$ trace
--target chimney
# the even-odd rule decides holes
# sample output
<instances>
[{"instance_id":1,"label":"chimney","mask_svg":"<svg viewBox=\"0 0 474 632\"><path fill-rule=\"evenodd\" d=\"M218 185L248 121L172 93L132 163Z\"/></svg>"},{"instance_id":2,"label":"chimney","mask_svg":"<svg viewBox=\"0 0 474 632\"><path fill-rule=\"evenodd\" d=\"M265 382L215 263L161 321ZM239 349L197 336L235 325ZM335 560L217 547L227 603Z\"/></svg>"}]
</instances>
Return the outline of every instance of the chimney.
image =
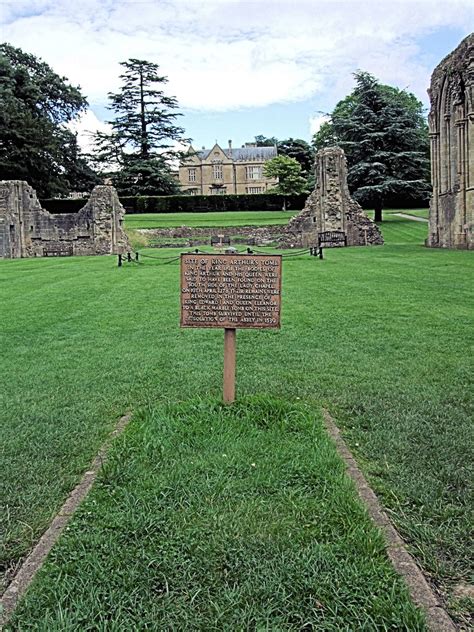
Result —
<instances>
[{"instance_id":1,"label":"chimney","mask_svg":"<svg viewBox=\"0 0 474 632\"><path fill-rule=\"evenodd\" d=\"M205 150L205 146L202 146L202 150L204 151Z\"/></svg>"},{"instance_id":2,"label":"chimney","mask_svg":"<svg viewBox=\"0 0 474 632\"><path fill-rule=\"evenodd\" d=\"M228 146L230 151L232 151L232 140L228 140Z\"/></svg>"}]
</instances>

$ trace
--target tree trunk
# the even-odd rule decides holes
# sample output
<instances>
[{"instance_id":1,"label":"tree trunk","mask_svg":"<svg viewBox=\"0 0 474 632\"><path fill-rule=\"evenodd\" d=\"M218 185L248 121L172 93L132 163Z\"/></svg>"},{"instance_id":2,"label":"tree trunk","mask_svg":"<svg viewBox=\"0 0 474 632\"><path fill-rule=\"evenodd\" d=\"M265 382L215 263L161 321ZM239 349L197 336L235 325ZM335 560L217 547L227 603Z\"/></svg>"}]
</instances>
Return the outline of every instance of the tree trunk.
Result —
<instances>
[{"instance_id":1,"label":"tree trunk","mask_svg":"<svg viewBox=\"0 0 474 632\"><path fill-rule=\"evenodd\" d=\"M145 113L144 94L144 90L143 73L144 72L140 71L140 109L141 131L141 158L146 160L148 157L148 143L146 123Z\"/></svg>"},{"instance_id":2,"label":"tree trunk","mask_svg":"<svg viewBox=\"0 0 474 632\"><path fill-rule=\"evenodd\" d=\"M383 201L380 199L376 201L374 211L374 220L377 224L377 222L381 222L383 221L382 217Z\"/></svg>"}]
</instances>

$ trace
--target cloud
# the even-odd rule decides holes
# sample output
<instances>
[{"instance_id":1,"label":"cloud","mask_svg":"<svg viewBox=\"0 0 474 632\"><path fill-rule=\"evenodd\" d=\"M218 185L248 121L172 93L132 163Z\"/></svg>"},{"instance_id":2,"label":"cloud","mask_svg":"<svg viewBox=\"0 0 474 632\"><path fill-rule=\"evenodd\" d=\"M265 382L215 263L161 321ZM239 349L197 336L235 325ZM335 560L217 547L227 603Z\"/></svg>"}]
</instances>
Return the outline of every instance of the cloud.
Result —
<instances>
[{"instance_id":1,"label":"cloud","mask_svg":"<svg viewBox=\"0 0 474 632\"><path fill-rule=\"evenodd\" d=\"M329 121L331 117L324 115L317 115L310 117L309 122L310 133L311 137L315 134L320 130L322 124Z\"/></svg>"},{"instance_id":2,"label":"cloud","mask_svg":"<svg viewBox=\"0 0 474 632\"><path fill-rule=\"evenodd\" d=\"M110 125L99 120L92 110L88 109L80 117L75 120L70 122L67 126L70 130L77 134L79 144L82 151L86 153L91 153L93 148L93 135L97 132L110 133L112 129Z\"/></svg>"},{"instance_id":3,"label":"cloud","mask_svg":"<svg viewBox=\"0 0 474 632\"><path fill-rule=\"evenodd\" d=\"M202 111L225 111L314 98L337 101L354 87L351 73L360 68L372 72L383 81L409 88L423 99L431 70L420 55L415 39L442 27L465 29L474 16L471 0L412 0L394 0L390 3L370 1L262 0L162 0L158 2L134 0L30 0L2 1L3 36L13 44L40 56L58 72L80 86L93 106L104 107L107 92L119 87L120 62L134 56L159 63L161 71L169 77L168 92L177 96L181 108Z\"/></svg>"}]
</instances>

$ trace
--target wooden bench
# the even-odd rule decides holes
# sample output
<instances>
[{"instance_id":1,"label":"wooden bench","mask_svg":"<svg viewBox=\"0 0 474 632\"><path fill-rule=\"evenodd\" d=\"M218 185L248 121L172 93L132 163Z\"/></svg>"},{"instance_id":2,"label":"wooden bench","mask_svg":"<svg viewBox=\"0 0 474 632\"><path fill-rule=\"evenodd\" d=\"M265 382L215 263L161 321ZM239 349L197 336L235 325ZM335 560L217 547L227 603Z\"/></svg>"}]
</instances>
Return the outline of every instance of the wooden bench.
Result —
<instances>
[{"instance_id":1,"label":"wooden bench","mask_svg":"<svg viewBox=\"0 0 474 632\"><path fill-rule=\"evenodd\" d=\"M229 236L221 235L217 235L215 236L211 236L211 246L218 247L225 246L223 245L229 246L230 244L230 238Z\"/></svg>"},{"instance_id":2,"label":"wooden bench","mask_svg":"<svg viewBox=\"0 0 474 632\"><path fill-rule=\"evenodd\" d=\"M318 233L318 247L340 247L347 246L347 237L344 231L326 231Z\"/></svg>"},{"instance_id":3,"label":"wooden bench","mask_svg":"<svg viewBox=\"0 0 474 632\"><path fill-rule=\"evenodd\" d=\"M52 244L48 246L43 248L43 257L52 257L73 256L73 244Z\"/></svg>"}]
</instances>

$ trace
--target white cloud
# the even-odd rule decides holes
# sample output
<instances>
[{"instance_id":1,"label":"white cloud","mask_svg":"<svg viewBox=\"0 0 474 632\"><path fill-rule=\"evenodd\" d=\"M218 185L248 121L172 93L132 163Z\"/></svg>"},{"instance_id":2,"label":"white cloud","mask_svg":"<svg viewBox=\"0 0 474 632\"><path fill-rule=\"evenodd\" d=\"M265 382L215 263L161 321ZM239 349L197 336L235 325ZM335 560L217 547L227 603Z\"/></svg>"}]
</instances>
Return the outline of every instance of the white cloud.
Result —
<instances>
[{"instance_id":1,"label":"white cloud","mask_svg":"<svg viewBox=\"0 0 474 632\"><path fill-rule=\"evenodd\" d=\"M163 0L159 1L105 0L2 0L2 37L29 52L39 55L58 72L80 86L92 105L105 105L107 92L116 90L119 84L120 62L133 56L159 63L161 71L170 78L168 92L177 96L180 107L205 111L221 111L301 100L317 95L330 95L334 103L353 88L352 72L359 68L372 72L385 82L408 88L424 99L431 69L423 60L415 43L416 38L442 27L464 28L474 19L474 9L470 0L393 0L389 3L380 1L282 0Z\"/></svg>"},{"instance_id":2,"label":"white cloud","mask_svg":"<svg viewBox=\"0 0 474 632\"><path fill-rule=\"evenodd\" d=\"M105 133L110 133L111 129L110 125L99 120L92 110L88 109L77 119L69 123L67 127L78 135L78 142L82 151L88 153L92 152L93 146L93 142L92 138L95 133L99 131Z\"/></svg>"},{"instance_id":3,"label":"white cloud","mask_svg":"<svg viewBox=\"0 0 474 632\"><path fill-rule=\"evenodd\" d=\"M320 130L322 124L329 121L331 117L321 114L319 114L314 116L310 117L309 122L310 135L311 137L315 134Z\"/></svg>"}]
</instances>

